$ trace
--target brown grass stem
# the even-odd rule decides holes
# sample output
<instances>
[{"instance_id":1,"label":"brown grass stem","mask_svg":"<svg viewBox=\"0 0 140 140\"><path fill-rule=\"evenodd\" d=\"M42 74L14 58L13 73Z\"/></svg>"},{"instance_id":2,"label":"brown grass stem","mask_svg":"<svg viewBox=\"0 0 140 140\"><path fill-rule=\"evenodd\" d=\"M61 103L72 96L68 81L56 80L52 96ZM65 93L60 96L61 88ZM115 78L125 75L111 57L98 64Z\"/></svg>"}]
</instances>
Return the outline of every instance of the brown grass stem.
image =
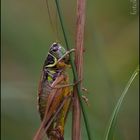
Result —
<instances>
[{"instance_id":1,"label":"brown grass stem","mask_svg":"<svg viewBox=\"0 0 140 140\"><path fill-rule=\"evenodd\" d=\"M78 77L78 79L83 79L83 51L84 35L85 18L85 0L77 0L77 15L76 19L77 17L76 24L76 39L75 56L75 64ZM81 131L80 127L81 121L81 110L78 96L77 89L78 88L74 87L73 95L74 99L73 104L73 112L72 119L73 117L72 128L72 140L80 140L81 138ZM80 81L79 85L81 89L81 82Z\"/></svg>"}]
</instances>

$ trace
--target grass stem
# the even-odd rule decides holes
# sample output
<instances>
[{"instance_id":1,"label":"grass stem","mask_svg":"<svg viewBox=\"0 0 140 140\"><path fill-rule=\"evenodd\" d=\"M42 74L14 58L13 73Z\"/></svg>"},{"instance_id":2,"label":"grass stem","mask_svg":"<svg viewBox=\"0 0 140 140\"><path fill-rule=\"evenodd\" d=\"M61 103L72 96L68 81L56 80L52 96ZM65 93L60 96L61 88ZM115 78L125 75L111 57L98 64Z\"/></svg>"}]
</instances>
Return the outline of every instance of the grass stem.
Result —
<instances>
[{"instance_id":1,"label":"grass stem","mask_svg":"<svg viewBox=\"0 0 140 140\"><path fill-rule=\"evenodd\" d=\"M118 114L119 114L119 111L126 95L128 91L128 90L133 82L136 76L138 75L139 71L139 67L137 67L135 71L133 73L125 87L116 105L111 116L107 130L105 136L105 140L113 140L113 136L116 122Z\"/></svg>"},{"instance_id":2,"label":"grass stem","mask_svg":"<svg viewBox=\"0 0 140 140\"><path fill-rule=\"evenodd\" d=\"M88 139L91 140L91 136L90 132L87 118L85 108L82 101L81 93L80 84L79 84L76 86L78 94L77 93L78 97L79 100L80 104L80 105L84 120L87 133ZM70 49L67 37L65 31L64 25L63 22L62 18L61 14L62 16L59 3L58 1L60 0L55 0L56 6L58 13L59 18L61 27L62 29L63 34L66 45L67 50L71 50ZM70 53L70 57L72 69L74 77L74 81L78 81L78 77L76 69L74 62L72 58L72 56Z\"/></svg>"}]
</instances>

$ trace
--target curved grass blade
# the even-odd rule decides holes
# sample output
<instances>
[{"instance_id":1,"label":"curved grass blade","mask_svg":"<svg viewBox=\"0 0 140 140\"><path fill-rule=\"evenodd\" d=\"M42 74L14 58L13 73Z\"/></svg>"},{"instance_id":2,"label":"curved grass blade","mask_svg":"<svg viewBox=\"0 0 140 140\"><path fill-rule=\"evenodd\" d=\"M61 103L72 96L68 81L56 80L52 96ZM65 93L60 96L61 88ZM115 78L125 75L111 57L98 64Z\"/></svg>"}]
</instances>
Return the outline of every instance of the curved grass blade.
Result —
<instances>
[{"instance_id":1,"label":"curved grass blade","mask_svg":"<svg viewBox=\"0 0 140 140\"><path fill-rule=\"evenodd\" d=\"M125 96L127 92L134 80L137 75L138 75L139 71L139 67L138 66L130 78L128 82L125 87L125 88L120 97L114 109L111 117L109 123L109 127L108 125L107 131L105 135L105 140L113 140L113 134L115 127L117 117L121 106L123 102Z\"/></svg>"}]
</instances>

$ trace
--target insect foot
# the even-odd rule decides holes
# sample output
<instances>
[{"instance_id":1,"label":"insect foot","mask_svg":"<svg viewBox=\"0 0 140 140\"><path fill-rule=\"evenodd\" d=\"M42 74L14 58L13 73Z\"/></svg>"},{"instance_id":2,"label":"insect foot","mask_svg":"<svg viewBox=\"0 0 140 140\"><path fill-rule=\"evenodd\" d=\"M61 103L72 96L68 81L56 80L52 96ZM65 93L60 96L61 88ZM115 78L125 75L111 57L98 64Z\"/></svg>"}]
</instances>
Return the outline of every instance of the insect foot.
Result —
<instances>
[{"instance_id":1,"label":"insect foot","mask_svg":"<svg viewBox=\"0 0 140 140\"><path fill-rule=\"evenodd\" d=\"M84 93L88 93L88 90L86 88L82 87L82 90Z\"/></svg>"},{"instance_id":2,"label":"insect foot","mask_svg":"<svg viewBox=\"0 0 140 140\"><path fill-rule=\"evenodd\" d=\"M59 128L59 127L55 129L50 132L50 138L49 136L50 139L48 140L64 140L64 139L61 128Z\"/></svg>"},{"instance_id":3,"label":"insect foot","mask_svg":"<svg viewBox=\"0 0 140 140\"><path fill-rule=\"evenodd\" d=\"M86 96L82 95L82 98L89 107L89 105L88 98Z\"/></svg>"}]
</instances>

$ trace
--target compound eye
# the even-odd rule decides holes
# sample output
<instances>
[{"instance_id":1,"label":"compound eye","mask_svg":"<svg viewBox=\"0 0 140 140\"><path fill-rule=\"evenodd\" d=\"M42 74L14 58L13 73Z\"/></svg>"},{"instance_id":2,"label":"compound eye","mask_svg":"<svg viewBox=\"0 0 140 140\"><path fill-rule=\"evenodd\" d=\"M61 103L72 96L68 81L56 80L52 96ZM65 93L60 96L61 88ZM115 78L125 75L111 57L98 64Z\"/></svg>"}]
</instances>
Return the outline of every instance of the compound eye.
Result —
<instances>
[{"instance_id":1,"label":"compound eye","mask_svg":"<svg viewBox=\"0 0 140 140\"><path fill-rule=\"evenodd\" d=\"M57 52L59 48L58 44L53 44L52 51L56 52L56 50Z\"/></svg>"},{"instance_id":2,"label":"compound eye","mask_svg":"<svg viewBox=\"0 0 140 140\"><path fill-rule=\"evenodd\" d=\"M46 61L46 65L51 64L55 63L54 62L54 58L49 54Z\"/></svg>"},{"instance_id":3,"label":"compound eye","mask_svg":"<svg viewBox=\"0 0 140 140\"><path fill-rule=\"evenodd\" d=\"M54 52L58 51L58 47L54 47L53 50Z\"/></svg>"}]
</instances>

